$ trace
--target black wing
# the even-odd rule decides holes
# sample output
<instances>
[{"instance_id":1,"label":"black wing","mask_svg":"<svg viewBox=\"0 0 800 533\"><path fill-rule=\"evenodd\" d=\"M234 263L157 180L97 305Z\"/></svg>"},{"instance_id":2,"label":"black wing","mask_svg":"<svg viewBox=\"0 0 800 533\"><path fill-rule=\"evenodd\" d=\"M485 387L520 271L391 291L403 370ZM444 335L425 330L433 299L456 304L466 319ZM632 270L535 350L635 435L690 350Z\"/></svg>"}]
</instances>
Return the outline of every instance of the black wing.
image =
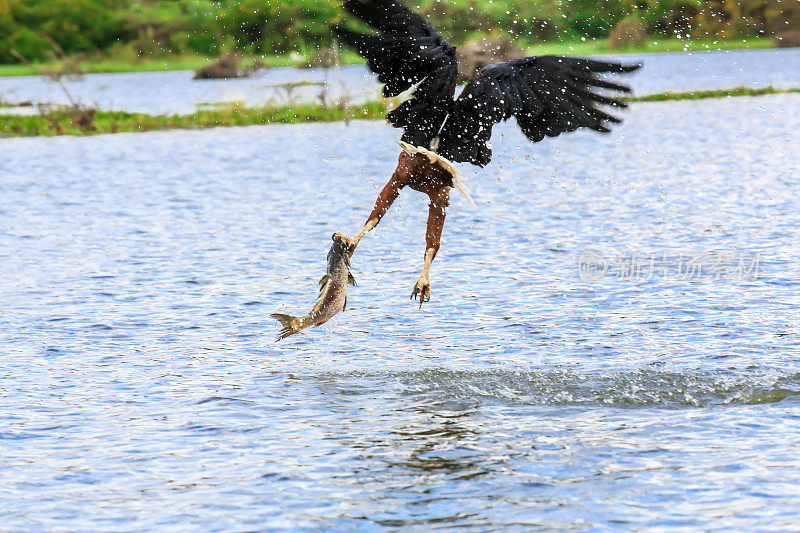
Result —
<instances>
[{"instance_id":1,"label":"black wing","mask_svg":"<svg viewBox=\"0 0 800 533\"><path fill-rule=\"evenodd\" d=\"M441 131L437 153L455 162L469 162L483 167L491 160L491 150L487 144L490 139L493 125L514 116L525 135L533 142L538 142L546 136L552 137L581 128L588 128L601 132L609 132L609 123L619 123L619 119L598 108L599 104L626 108L625 102L598 94L596 88L629 93L630 88L599 78L599 73L627 73L638 69L641 65L625 65L618 63L566 57L542 56L524 58L488 66L481 70L462 92Z\"/></svg>"},{"instance_id":2,"label":"black wing","mask_svg":"<svg viewBox=\"0 0 800 533\"><path fill-rule=\"evenodd\" d=\"M386 97L396 96L418 84L411 99L405 102L387 116L389 122L397 127L404 128L403 140L415 146L428 147L432 139L436 136L453 104L457 75L456 51L435 30L432 26L402 4L394 0L347 0L344 5L345 9L378 31L378 35L361 34L344 28L334 28L345 43L355 48L368 62L369 67L385 85L383 91Z\"/></svg>"}]
</instances>

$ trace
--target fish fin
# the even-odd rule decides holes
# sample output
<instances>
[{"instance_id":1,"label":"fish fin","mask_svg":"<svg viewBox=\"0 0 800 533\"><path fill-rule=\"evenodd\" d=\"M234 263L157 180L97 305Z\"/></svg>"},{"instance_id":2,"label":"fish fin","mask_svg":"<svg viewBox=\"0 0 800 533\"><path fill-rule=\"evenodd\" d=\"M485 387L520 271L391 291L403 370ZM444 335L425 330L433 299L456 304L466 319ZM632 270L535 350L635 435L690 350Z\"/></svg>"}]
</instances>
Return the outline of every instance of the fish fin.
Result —
<instances>
[{"instance_id":1,"label":"fish fin","mask_svg":"<svg viewBox=\"0 0 800 533\"><path fill-rule=\"evenodd\" d=\"M276 313L269 315L273 318L277 319L280 323L282 327L276 340L277 341L285 338L299 331L300 330L296 326L297 321L295 317L285 314Z\"/></svg>"},{"instance_id":2,"label":"fish fin","mask_svg":"<svg viewBox=\"0 0 800 533\"><path fill-rule=\"evenodd\" d=\"M325 274L321 279L319 282L320 287L320 291L322 291L329 280L330 278L329 274Z\"/></svg>"},{"instance_id":3,"label":"fish fin","mask_svg":"<svg viewBox=\"0 0 800 533\"><path fill-rule=\"evenodd\" d=\"M356 281L352 273L348 273L348 283L353 286L356 286Z\"/></svg>"},{"instance_id":4,"label":"fish fin","mask_svg":"<svg viewBox=\"0 0 800 533\"><path fill-rule=\"evenodd\" d=\"M345 297L344 303L342 311L346 310L347 301L347 297Z\"/></svg>"}]
</instances>

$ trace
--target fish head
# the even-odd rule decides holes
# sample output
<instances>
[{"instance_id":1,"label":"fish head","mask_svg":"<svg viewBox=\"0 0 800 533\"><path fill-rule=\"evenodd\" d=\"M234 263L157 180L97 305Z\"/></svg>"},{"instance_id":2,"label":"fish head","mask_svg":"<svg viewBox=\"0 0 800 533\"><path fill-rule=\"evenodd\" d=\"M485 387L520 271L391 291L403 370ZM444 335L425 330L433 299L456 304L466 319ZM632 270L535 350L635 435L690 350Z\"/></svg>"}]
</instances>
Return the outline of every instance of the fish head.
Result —
<instances>
[{"instance_id":1,"label":"fish head","mask_svg":"<svg viewBox=\"0 0 800 533\"><path fill-rule=\"evenodd\" d=\"M329 254L329 259L337 260L344 259L346 264L349 265L349 255L350 241L344 234L337 232L332 235L333 246L332 244Z\"/></svg>"}]
</instances>

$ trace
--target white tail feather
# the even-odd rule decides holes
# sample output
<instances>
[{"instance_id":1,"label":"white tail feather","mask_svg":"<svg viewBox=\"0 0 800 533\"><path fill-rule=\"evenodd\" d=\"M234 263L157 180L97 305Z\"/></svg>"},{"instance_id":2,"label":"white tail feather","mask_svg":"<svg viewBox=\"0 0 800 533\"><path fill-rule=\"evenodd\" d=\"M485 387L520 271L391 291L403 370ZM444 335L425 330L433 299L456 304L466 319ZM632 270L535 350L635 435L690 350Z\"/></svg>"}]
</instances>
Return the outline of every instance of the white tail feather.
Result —
<instances>
[{"instance_id":1,"label":"white tail feather","mask_svg":"<svg viewBox=\"0 0 800 533\"><path fill-rule=\"evenodd\" d=\"M414 146L402 141L398 141L399 146L407 153L412 155L417 154L422 154L426 156L431 163L437 164L449 173L452 178L453 187L465 196L469 203L474 206L476 205L464 183L465 180L459 171L452 162L436 153L424 148Z\"/></svg>"}]
</instances>

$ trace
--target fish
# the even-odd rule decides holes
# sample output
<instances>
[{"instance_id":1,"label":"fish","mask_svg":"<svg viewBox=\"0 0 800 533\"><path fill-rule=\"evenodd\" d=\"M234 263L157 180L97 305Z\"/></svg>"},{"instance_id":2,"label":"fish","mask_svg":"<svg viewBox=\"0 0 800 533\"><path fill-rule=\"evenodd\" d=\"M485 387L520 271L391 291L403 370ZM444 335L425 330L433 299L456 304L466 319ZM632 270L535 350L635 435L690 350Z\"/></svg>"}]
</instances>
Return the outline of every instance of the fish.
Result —
<instances>
[{"instance_id":1,"label":"fish","mask_svg":"<svg viewBox=\"0 0 800 533\"><path fill-rule=\"evenodd\" d=\"M348 285L356 285L355 279L350 272L350 243L349 238L338 232L332 235L333 242L327 256L327 268L326 273L319 282L320 288L320 294L316 303L310 312L304 316L300 317L279 313L272 313L271 317L277 319L282 327L276 340L276 342L307 328L322 325L341 311L346 310Z\"/></svg>"}]
</instances>

